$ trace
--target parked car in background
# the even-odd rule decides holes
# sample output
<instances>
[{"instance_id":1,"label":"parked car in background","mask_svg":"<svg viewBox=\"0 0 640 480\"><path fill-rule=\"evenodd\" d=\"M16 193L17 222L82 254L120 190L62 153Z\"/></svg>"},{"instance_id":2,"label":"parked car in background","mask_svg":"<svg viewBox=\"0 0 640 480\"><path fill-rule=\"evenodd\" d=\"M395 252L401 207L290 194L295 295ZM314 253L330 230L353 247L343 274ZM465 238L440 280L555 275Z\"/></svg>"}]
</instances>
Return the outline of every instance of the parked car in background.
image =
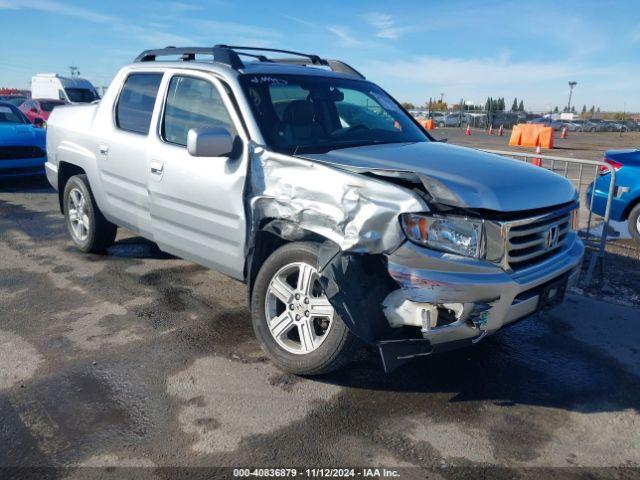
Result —
<instances>
[{"instance_id":1,"label":"parked car in background","mask_svg":"<svg viewBox=\"0 0 640 480\"><path fill-rule=\"evenodd\" d=\"M49 119L47 177L59 194L60 207L72 242L83 252L98 252L113 244L119 225L154 241L163 250L212 268L248 284L253 330L271 360L283 370L299 374L317 374L337 369L349 362L362 342L376 348L389 371L409 359L475 343L511 323L561 302L566 289L577 281L584 248L573 226L578 207L576 190L568 180L548 170L495 155L436 141L387 93L343 62L290 51L282 62L279 52L262 48L245 59L254 48L219 45L212 48L169 48L142 52L132 64L121 68L101 102L70 108L56 108ZM158 57L178 57L184 61L156 62Z\"/></svg>"},{"instance_id":2,"label":"parked car in background","mask_svg":"<svg viewBox=\"0 0 640 480\"><path fill-rule=\"evenodd\" d=\"M629 131L629 129L623 122L619 121L610 120L606 120L605 122L607 127L607 131L616 132L625 132Z\"/></svg>"},{"instance_id":3,"label":"parked car in background","mask_svg":"<svg viewBox=\"0 0 640 480\"><path fill-rule=\"evenodd\" d=\"M574 132L579 132L583 131L584 124L584 120L563 120L560 122L564 125L563 126L567 128L567 131Z\"/></svg>"},{"instance_id":4,"label":"parked car in background","mask_svg":"<svg viewBox=\"0 0 640 480\"><path fill-rule=\"evenodd\" d=\"M3 101L19 107L24 101L28 100L28 97L20 95L3 95L5 96L0 96L0 101Z\"/></svg>"},{"instance_id":5,"label":"parked car in background","mask_svg":"<svg viewBox=\"0 0 640 480\"><path fill-rule=\"evenodd\" d=\"M592 118L584 121L583 131L588 132L600 132L609 131L610 125L609 127L608 123L601 119Z\"/></svg>"},{"instance_id":6,"label":"parked car in background","mask_svg":"<svg viewBox=\"0 0 640 480\"><path fill-rule=\"evenodd\" d=\"M627 127L628 131L640 131L640 126L637 121L631 120L627 120L620 122Z\"/></svg>"},{"instance_id":7,"label":"parked car in background","mask_svg":"<svg viewBox=\"0 0 640 480\"><path fill-rule=\"evenodd\" d=\"M513 128L514 125L524 122L526 118L526 114L523 112L495 112L487 116L491 118L486 120L486 126L490 120L490 122L493 128L498 128L501 126L508 129Z\"/></svg>"},{"instance_id":8,"label":"parked car in background","mask_svg":"<svg viewBox=\"0 0 640 480\"><path fill-rule=\"evenodd\" d=\"M615 221L626 221L629 232L636 242L640 243L640 150L636 149L628 150L610 150L605 152L603 160L615 170L615 186L611 203L610 218ZM590 199L595 185L595 193L592 212L603 217L605 213L610 183L610 171L604 167L600 168L600 176L589 186L586 199Z\"/></svg>"},{"instance_id":9,"label":"parked car in background","mask_svg":"<svg viewBox=\"0 0 640 480\"><path fill-rule=\"evenodd\" d=\"M428 116L428 118L429 118L433 119L434 123L436 126L441 128L445 126L445 121L446 113L440 112L430 112Z\"/></svg>"},{"instance_id":10,"label":"parked car in background","mask_svg":"<svg viewBox=\"0 0 640 480\"><path fill-rule=\"evenodd\" d=\"M554 131L559 131L565 126L563 122L544 117L540 117L529 121L526 123L535 124L541 124L545 126L553 128Z\"/></svg>"},{"instance_id":11,"label":"parked car in background","mask_svg":"<svg viewBox=\"0 0 640 480\"><path fill-rule=\"evenodd\" d=\"M22 112L15 106L6 102L0 102L0 178L31 175L42 175L44 171L44 166L46 159L46 131L32 124Z\"/></svg>"},{"instance_id":12,"label":"parked car in background","mask_svg":"<svg viewBox=\"0 0 640 480\"><path fill-rule=\"evenodd\" d=\"M48 119L50 114L55 107L67 104L67 102L60 100L38 99L30 99L21 104L19 108L33 124L37 119L41 119L45 123Z\"/></svg>"},{"instance_id":13,"label":"parked car in background","mask_svg":"<svg viewBox=\"0 0 640 480\"><path fill-rule=\"evenodd\" d=\"M445 115L443 120L444 126L449 127L453 127L466 126L468 122L467 116L463 112L462 117L459 112L453 112Z\"/></svg>"}]
</instances>

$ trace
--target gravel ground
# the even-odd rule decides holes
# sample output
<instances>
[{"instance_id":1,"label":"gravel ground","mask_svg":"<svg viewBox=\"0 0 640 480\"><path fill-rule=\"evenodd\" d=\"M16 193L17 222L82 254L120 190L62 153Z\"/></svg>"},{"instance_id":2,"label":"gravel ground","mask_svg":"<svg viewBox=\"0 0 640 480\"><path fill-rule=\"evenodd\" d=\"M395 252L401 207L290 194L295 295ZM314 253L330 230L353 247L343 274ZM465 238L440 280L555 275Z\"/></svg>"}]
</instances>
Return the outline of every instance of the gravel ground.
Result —
<instances>
[{"instance_id":1,"label":"gravel ground","mask_svg":"<svg viewBox=\"0 0 640 480\"><path fill-rule=\"evenodd\" d=\"M252 333L244 285L214 272L159 252L156 246L121 229L117 243L102 255L81 254L68 241L53 191L43 183L11 182L0 187L0 478L22 478L36 471L12 470L7 467L42 467L40 478L228 478L233 472L208 469L212 467L294 467L367 466L401 468L402 478L538 478L542 476L630 478L639 473L640 353L638 347L640 310L572 293L561 308L545 316L526 319L471 348L415 361L394 374L383 375L378 357L365 349L354 364L340 372L313 379L286 375L274 368L264 356Z\"/></svg>"}]
</instances>

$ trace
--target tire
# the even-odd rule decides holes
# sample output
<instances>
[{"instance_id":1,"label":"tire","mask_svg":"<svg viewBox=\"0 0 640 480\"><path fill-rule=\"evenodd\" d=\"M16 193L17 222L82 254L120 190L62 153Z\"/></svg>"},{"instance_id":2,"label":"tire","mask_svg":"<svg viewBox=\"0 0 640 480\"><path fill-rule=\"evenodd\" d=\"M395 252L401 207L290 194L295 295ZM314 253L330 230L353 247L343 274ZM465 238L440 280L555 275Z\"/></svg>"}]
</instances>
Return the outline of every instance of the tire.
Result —
<instances>
[{"instance_id":1,"label":"tire","mask_svg":"<svg viewBox=\"0 0 640 480\"><path fill-rule=\"evenodd\" d=\"M444 122L440 122L436 125L440 128L444 128L445 127L445 123Z\"/></svg>"},{"instance_id":2,"label":"tire","mask_svg":"<svg viewBox=\"0 0 640 480\"><path fill-rule=\"evenodd\" d=\"M63 194L63 207L66 227L76 248L84 252L91 253L99 252L113 244L117 233L117 226L107 220L99 209L92 194L86 174L72 176L67 182Z\"/></svg>"},{"instance_id":3,"label":"tire","mask_svg":"<svg viewBox=\"0 0 640 480\"><path fill-rule=\"evenodd\" d=\"M309 242L296 242L285 245L277 250L264 262L255 280L251 298L251 311L254 331L264 350L276 366L287 372L299 375L316 375L330 372L339 369L351 361L359 345L359 341L349 330L337 313L333 312L332 320L314 315L305 309L320 308L333 310L325 296L318 281L316 269L320 244ZM308 266L313 267L307 285L313 285L311 289L300 288L296 289L293 285L300 279L304 267L309 274ZM308 348L302 340L309 335L313 338L309 343L313 346ZM301 295L299 300L294 299L296 294ZM313 331L306 336L301 332L308 332ZM304 303L308 298L310 303ZM278 285L277 289L271 285ZM286 283L285 288L281 282Z\"/></svg>"},{"instance_id":4,"label":"tire","mask_svg":"<svg viewBox=\"0 0 640 480\"><path fill-rule=\"evenodd\" d=\"M640 203L633 207L629 214L627 222L628 224L628 229L630 234L636 243L640 244Z\"/></svg>"}]
</instances>

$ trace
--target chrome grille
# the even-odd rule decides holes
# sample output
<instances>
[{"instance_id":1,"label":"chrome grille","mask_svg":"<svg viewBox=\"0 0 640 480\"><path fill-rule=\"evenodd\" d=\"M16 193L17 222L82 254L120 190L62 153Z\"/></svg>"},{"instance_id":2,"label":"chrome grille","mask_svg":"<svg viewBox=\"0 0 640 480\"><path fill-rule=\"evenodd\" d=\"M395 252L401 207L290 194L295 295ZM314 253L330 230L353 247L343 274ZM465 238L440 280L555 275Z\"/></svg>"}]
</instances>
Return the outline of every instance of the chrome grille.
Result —
<instances>
[{"instance_id":1,"label":"chrome grille","mask_svg":"<svg viewBox=\"0 0 640 480\"><path fill-rule=\"evenodd\" d=\"M542 261L558 253L562 248L571 230L572 211L578 208L576 204L541 215L523 219L493 222L489 222L487 231L488 235L488 258L498 263L507 271L514 271L526 268ZM503 244L500 248L497 243Z\"/></svg>"},{"instance_id":2,"label":"chrome grille","mask_svg":"<svg viewBox=\"0 0 640 480\"><path fill-rule=\"evenodd\" d=\"M533 263L556 253L563 245L571 226L571 214L566 214L561 217L510 227L508 231L507 250L507 261L510 268L514 270L528 266Z\"/></svg>"}]
</instances>

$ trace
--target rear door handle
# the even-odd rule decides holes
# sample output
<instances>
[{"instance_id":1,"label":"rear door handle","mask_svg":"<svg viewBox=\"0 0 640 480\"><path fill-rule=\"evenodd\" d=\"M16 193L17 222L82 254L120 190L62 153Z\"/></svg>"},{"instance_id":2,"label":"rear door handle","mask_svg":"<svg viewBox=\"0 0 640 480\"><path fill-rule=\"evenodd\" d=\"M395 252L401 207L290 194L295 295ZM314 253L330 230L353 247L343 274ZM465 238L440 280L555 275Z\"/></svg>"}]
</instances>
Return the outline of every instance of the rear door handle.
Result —
<instances>
[{"instance_id":1,"label":"rear door handle","mask_svg":"<svg viewBox=\"0 0 640 480\"><path fill-rule=\"evenodd\" d=\"M164 166L162 162L156 161L152 161L151 163L151 167L150 169L152 174L157 175L162 175Z\"/></svg>"},{"instance_id":2,"label":"rear door handle","mask_svg":"<svg viewBox=\"0 0 640 480\"><path fill-rule=\"evenodd\" d=\"M109 146L104 144L100 144L102 145L99 145L99 150L100 154L104 155L108 154L109 148Z\"/></svg>"}]
</instances>

